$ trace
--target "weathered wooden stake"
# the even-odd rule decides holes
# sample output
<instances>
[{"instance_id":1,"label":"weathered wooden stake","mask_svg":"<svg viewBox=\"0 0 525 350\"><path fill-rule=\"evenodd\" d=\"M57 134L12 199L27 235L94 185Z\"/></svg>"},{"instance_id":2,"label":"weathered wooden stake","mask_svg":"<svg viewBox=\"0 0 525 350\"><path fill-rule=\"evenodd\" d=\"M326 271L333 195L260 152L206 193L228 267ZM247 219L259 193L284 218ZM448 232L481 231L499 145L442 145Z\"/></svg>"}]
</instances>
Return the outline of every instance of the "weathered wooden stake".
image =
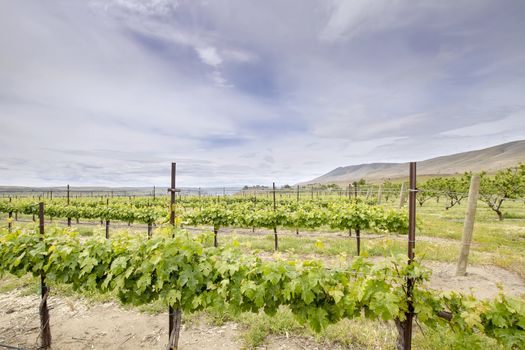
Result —
<instances>
[{"instance_id":1,"label":"weathered wooden stake","mask_svg":"<svg viewBox=\"0 0 525 350\"><path fill-rule=\"evenodd\" d=\"M480 175L472 175L469 191L468 202L463 231L462 242L459 259L457 265L456 276L465 276L467 267L470 248L472 238L476 212L479 188L480 182Z\"/></svg>"},{"instance_id":2,"label":"weathered wooden stake","mask_svg":"<svg viewBox=\"0 0 525 350\"><path fill-rule=\"evenodd\" d=\"M404 195L405 197L404 190L405 185L404 181L401 185L399 199L399 206L400 210L402 208L404 204L405 199Z\"/></svg>"},{"instance_id":3,"label":"weathered wooden stake","mask_svg":"<svg viewBox=\"0 0 525 350\"><path fill-rule=\"evenodd\" d=\"M377 200L377 204L380 205L382 200L382 186L384 185L380 184L378 188Z\"/></svg>"}]
</instances>

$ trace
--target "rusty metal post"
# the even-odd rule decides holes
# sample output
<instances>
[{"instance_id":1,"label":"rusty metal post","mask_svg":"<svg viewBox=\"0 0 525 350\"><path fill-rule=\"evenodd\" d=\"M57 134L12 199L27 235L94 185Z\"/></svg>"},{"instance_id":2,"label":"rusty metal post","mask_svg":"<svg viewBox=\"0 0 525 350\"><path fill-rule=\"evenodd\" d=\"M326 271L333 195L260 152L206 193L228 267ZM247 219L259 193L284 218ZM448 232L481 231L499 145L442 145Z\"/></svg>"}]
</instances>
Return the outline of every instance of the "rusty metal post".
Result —
<instances>
[{"instance_id":1,"label":"rusty metal post","mask_svg":"<svg viewBox=\"0 0 525 350\"><path fill-rule=\"evenodd\" d=\"M8 232L10 233L12 230L12 224L11 220L13 215L13 211L9 211L8 216L9 220L8 221ZM9 200L10 204L12 202L12 198L10 197L9 196Z\"/></svg>"},{"instance_id":2,"label":"rusty metal post","mask_svg":"<svg viewBox=\"0 0 525 350\"><path fill-rule=\"evenodd\" d=\"M278 242L277 227L275 222L274 229L274 248L277 252L278 248ZM276 193L275 182L273 182L273 208L275 214L276 212Z\"/></svg>"},{"instance_id":3,"label":"rusty metal post","mask_svg":"<svg viewBox=\"0 0 525 350\"><path fill-rule=\"evenodd\" d=\"M71 205L70 204L70 186L68 183L67 188L67 206ZM67 220L67 226L70 227L71 227L71 217L68 217Z\"/></svg>"},{"instance_id":4,"label":"rusty metal post","mask_svg":"<svg viewBox=\"0 0 525 350\"><path fill-rule=\"evenodd\" d=\"M298 184L297 186L297 204L299 204L300 198L300 189ZM296 231L297 236L299 233L299 229L297 226Z\"/></svg>"},{"instance_id":5,"label":"rusty metal post","mask_svg":"<svg viewBox=\"0 0 525 350\"><path fill-rule=\"evenodd\" d=\"M416 162L410 162L410 177L409 200L409 218L408 241L408 264L411 265L414 259L415 239L416 219L416 196L417 192L416 181ZM406 318L404 327L403 338L404 338L403 345L403 350L411 350L412 333L412 329L414 312L414 308L412 300L412 296L414 284L413 278L407 278L407 288L408 310L406 314Z\"/></svg>"},{"instance_id":6,"label":"rusty metal post","mask_svg":"<svg viewBox=\"0 0 525 350\"><path fill-rule=\"evenodd\" d=\"M105 235L106 239L109 239L109 235L110 219L109 221L106 217L105 228ZM106 202L106 206L109 206L109 198L107 198Z\"/></svg>"},{"instance_id":7,"label":"rusty metal post","mask_svg":"<svg viewBox=\"0 0 525 350\"><path fill-rule=\"evenodd\" d=\"M171 174L171 186L169 190L171 199L170 202L170 224L175 227L175 217L176 191L175 193L176 185L176 163L172 163Z\"/></svg>"},{"instance_id":8,"label":"rusty metal post","mask_svg":"<svg viewBox=\"0 0 525 350\"><path fill-rule=\"evenodd\" d=\"M181 319L182 313L180 307L176 307L175 310L170 304L169 309L169 340L167 350L176 350L178 347L178 342L180 333L181 323ZM176 215L175 211L176 199L176 163L173 161L171 169L171 186L169 190L171 195L170 206L170 224L174 232L175 228L175 223Z\"/></svg>"},{"instance_id":9,"label":"rusty metal post","mask_svg":"<svg viewBox=\"0 0 525 350\"><path fill-rule=\"evenodd\" d=\"M357 252L357 256L360 256L361 245L360 236L360 229L358 228L355 229L356 236ZM350 236L351 234L351 229L349 234Z\"/></svg>"},{"instance_id":10,"label":"rusty metal post","mask_svg":"<svg viewBox=\"0 0 525 350\"><path fill-rule=\"evenodd\" d=\"M40 304L39 310L40 316L40 327L41 349L46 349L50 348L51 344L51 336L49 318L49 312L47 304L47 299L49 294L49 290L46 284L45 278L45 274L43 272L41 275L41 296L42 300ZM40 201L39 206L39 229L42 240L44 238L44 203Z\"/></svg>"}]
</instances>

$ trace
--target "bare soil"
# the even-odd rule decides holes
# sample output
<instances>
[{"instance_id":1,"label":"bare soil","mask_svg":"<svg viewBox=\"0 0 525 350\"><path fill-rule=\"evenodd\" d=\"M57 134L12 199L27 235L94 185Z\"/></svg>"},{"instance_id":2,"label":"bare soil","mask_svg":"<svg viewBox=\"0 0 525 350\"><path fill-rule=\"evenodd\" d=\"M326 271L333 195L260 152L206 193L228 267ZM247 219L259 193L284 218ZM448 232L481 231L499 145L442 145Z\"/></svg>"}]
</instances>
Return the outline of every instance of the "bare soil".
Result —
<instances>
[{"instance_id":1,"label":"bare soil","mask_svg":"<svg viewBox=\"0 0 525 350\"><path fill-rule=\"evenodd\" d=\"M49 300L53 349L70 350L105 349L109 350L132 349L165 349L168 337L168 319L167 314L152 315L122 308L116 303L90 304L82 300L52 295ZM23 296L17 291L0 294L0 343L27 349L38 349L39 320L38 311L39 299L38 295ZM179 350L225 349L223 350L243 349L240 326L235 323L229 322L221 326L213 326L200 319L182 326ZM272 336L262 349L284 349L295 350L320 348L315 342L309 339L290 336Z\"/></svg>"}]
</instances>

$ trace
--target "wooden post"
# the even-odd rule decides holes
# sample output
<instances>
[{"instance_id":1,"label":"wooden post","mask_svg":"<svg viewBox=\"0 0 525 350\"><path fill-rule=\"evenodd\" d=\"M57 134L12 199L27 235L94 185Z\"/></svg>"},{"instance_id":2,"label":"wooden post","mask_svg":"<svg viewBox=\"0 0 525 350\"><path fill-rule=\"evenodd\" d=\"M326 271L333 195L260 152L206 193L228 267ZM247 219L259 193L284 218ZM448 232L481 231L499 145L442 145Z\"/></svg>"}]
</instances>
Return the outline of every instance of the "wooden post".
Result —
<instances>
[{"instance_id":1,"label":"wooden post","mask_svg":"<svg viewBox=\"0 0 525 350\"><path fill-rule=\"evenodd\" d=\"M469 191L468 202L463 231L462 242L459 259L457 265L456 276L465 276L467 267L470 248L472 238L476 212L479 188L480 182L480 175L472 175L471 180Z\"/></svg>"},{"instance_id":2,"label":"wooden post","mask_svg":"<svg viewBox=\"0 0 525 350\"><path fill-rule=\"evenodd\" d=\"M278 238L277 231L277 227L275 224L274 229L274 248L276 252L278 249ZM273 209L275 213L276 211L276 197L275 186L275 182L273 182Z\"/></svg>"},{"instance_id":3,"label":"wooden post","mask_svg":"<svg viewBox=\"0 0 525 350\"><path fill-rule=\"evenodd\" d=\"M382 186L384 185L380 184L378 188L377 203L379 205L381 204L382 196Z\"/></svg>"},{"instance_id":4,"label":"wooden post","mask_svg":"<svg viewBox=\"0 0 525 350\"><path fill-rule=\"evenodd\" d=\"M405 198L404 197L404 190L405 184L404 181L401 185L400 193L399 198L399 209L401 209L403 207Z\"/></svg>"},{"instance_id":5,"label":"wooden post","mask_svg":"<svg viewBox=\"0 0 525 350\"><path fill-rule=\"evenodd\" d=\"M45 274L43 272L41 275L41 302L39 307L40 321L40 334L41 344L40 349L46 349L50 348L51 344L51 336L49 318L49 312L47 304L47 299L49 294L49 290L46 284L45 278ZM40 234L42 239L44 239L44 203L40 201L39 206L39 228Z\"/></svg>"},{"instance_id":6,"label":"wooden post","mask_svg":"<svg viewBox=\"0 0 525 350\"><path fill-rule=\"evenodd\" d=\"M168 343L167 350L178 350L178 343L180 335L181 323L182 312L180 307L173 308L170 304L169 309L169 339ZM175 210L176 200L176 163L173 161L171 171L171 186L169 190L171 192L170 211L170 225L172 226L173 232L172 237L174 237L175 231L175 224L176 214Z\"/></svg>"}]
</instances>

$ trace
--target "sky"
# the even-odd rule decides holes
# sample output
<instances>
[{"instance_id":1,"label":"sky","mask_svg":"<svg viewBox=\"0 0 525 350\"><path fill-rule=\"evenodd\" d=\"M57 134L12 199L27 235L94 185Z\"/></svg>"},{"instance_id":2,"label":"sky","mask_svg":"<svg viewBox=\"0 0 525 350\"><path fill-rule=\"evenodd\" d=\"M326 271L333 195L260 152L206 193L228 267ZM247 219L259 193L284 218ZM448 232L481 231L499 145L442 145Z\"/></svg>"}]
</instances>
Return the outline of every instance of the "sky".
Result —
<instances>
[{"instance_id":1,"label":"sky","mask_svg":"<svg viewBox=\"0 0 525 350\"><path fill-rule=\"evenodd\" d=\"M443 155L483 148L525 138L525 0L456 0L452 1L362 0L169 1L165 0L0 0L0 185L57 186L61 185L168 186L171 162L177 162L177 183L182 186L219 186L292 184L322 175L337 167L363 163L417 161Z\"/></svg>"}]
</instances>

